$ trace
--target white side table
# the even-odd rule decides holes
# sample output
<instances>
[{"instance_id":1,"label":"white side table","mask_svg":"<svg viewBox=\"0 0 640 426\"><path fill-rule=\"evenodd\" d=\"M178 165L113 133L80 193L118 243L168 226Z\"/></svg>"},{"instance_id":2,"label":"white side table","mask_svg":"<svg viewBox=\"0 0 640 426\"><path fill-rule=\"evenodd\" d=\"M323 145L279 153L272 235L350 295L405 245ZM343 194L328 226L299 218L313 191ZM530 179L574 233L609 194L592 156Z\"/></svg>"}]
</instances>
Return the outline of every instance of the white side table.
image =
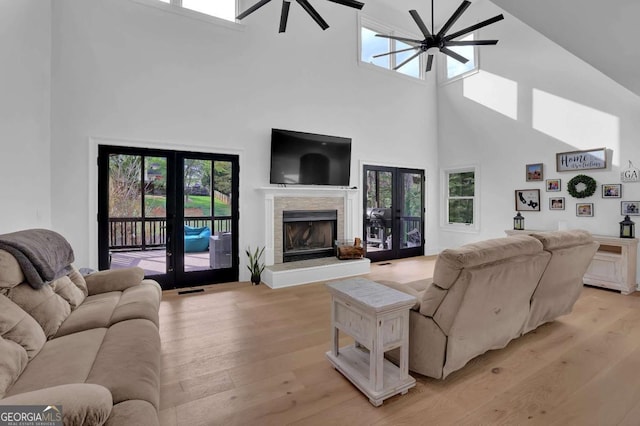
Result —
<instances>
[{"instance_id":1,"label":"white side table","mask_svg":"<svg viewBox=\"0 0 640 426\"><path fill-rule=\"evenodd\" d=\"M363 278L354 278L326 284L332 296L331 322L332 350L325 354L332 365L366 395L374 406L380 406L384 400L397 394L406 394L410 388L415 386L416 380L408 374L409 316L410 308L416 303L416 298L410 295L390 288ZM384 358L384 352L400 347L400 363L399 367ZM355 338L356 344L339 348L339 330Z\"/></svg>"}]
</instances>

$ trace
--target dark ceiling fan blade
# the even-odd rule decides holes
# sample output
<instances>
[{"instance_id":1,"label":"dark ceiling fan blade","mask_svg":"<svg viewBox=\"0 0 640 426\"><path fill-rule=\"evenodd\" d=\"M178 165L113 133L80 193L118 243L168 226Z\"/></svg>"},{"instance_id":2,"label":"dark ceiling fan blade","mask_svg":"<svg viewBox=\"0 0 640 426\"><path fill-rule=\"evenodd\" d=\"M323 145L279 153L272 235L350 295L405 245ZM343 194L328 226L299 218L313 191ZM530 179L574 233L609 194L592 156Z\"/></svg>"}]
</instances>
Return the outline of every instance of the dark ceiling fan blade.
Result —
<instances>
[{"instance_id":1,"label":"dark ceiling fan blade","mask_svg":"<svg viewBox=\"0 0 640 426\"><path fill-rule=\"evenodd\" d=\"M447 48L448 47L442 47L439 51L451 57L464 64L468 62L468 59L460 55L452 50Z\"/></svg>"},{"instance_id":2,"label":"dark ceiling fan blade","mask_svg":"<svg viewBox=\"0 0 640 426\"><path fill-rule=\"evenodd\" d=\"M377 34L374 36L378 37L387 38L400 41L407 43L423 44L421 40L419 40L411 39L402 37L392 36L381 34Z\"/></svg>"},{"instance_id":3,"label":"dark ceiling fan blade","mask_svg":"<svg viewBox=\"0 0 640 426\"><path fill-rule=\"evenodd\" d=\"M358 1L352 0L327 0L329 1L343 5L361 10L363 8L364 4L364 3Z\"/></svg>"},{"instance_id":4,"label":"dark ceiling fan blade","mask_svg":"<svg viewBox=\"0 0 640 426\"><path fill-rule=\"evenodd\" d=\"M236 19L240 20L244 18L254 12L258 9L270 2L272 0L262 0L252 6L248 9L237 16Z\"/></svg>"},{"instance_id":5,"label":"dark ceiling fan blade","mask_svg":"<svg viewBox=\"0 0 640 426\"><path fill-rule=\"evenodd\" d=\"M392 69L397 70L406 64L414 59L422 53L424 52L420 51L418 52L407 59Z\"/></svg>"},{"instance_id":6,"label":"dark ceiling fan blade","mask_svg":"<svg viewBox=\"0 0 640 426\"><path fill-rule=\"evenodd\" d=\"M330 27L319 14L307 0L296 0L323 30L325 30Z\"/></svg>"},{"instance_id":7,"label":"dark ceiling fan blade","mask_svg":"<svg viewBox=\"0 0 640 426\"><path fill-rule=\"evenodd\" d=\"M426 70L424 71L428 72L431 71L434 57L432 54L429 54L426 66Z\"/></svg>"},{"instance_id":8,"label":"dark ceiling fan blade","mask_svg":"<svg viewBox=\"0 0 640 426\"><path fill-rule=\"evenodd\" d=\"M466 0L462 2L462 3L454 13L448 20L440 30L437 35L440 36L444 35L455 23L471 4L472 3Z\"/></svg>"},{"instance_id":9,"label":"dark ceiling fan blade","mask_svg":"<svg viewBox=\"0 0 640 426\"><path fill-rule=\"evenodd\" d=\"M421 47L419 46L416 46L412 47L400 50L389 52L381 54L374 55L373 58L376 58L389 55L403 52L411 50L419 49Z\"/></svg>"},{"instance_id":10,"label":"dark ceiling fan blade","mask_svg":"<svg viewBox=\"0 0 640 426\"><path fill-rule=\"evenodd\" d=\"M448 41L476 30L504 19L504 16L501 14L486 20L474 25L461 30L447 36L442 39Z\"/></svg>"},{"instance_id":11,"label":"dark ceiling fan blade","mask_svg":"<svg viewBox=\"0 0 640 426\"><path fill-rule=\"evenodd\" d=\"M289 12L291 2L284 0L282 6L281 16L279 29L279 33L284 33L286 30Z\"/></svg>"},{"instance_id":12,"label":"dark ceiling fan blade","mask_svg":"<svg viewBox=\"0 0 640 426\"><path fill-rule=\"evenodd\" d=\"M412 17L425 37L426 38L430 38L431 34L425 24L416 10L410 10L409 12Z\"/></svg>"},{"instance_id":13,"label":"dark ceiling fan blade","mask_svg":"<svg viewBox=\"0 0 640 426\"><path fill-rule=\"evenodd\" d=\"M451 40L453 41L446 41L445 44L447 46L463 46L484 45L496 45L498 42L498 40L473 40L459 41L455 41Z\"/></svg>"}]
</instances>

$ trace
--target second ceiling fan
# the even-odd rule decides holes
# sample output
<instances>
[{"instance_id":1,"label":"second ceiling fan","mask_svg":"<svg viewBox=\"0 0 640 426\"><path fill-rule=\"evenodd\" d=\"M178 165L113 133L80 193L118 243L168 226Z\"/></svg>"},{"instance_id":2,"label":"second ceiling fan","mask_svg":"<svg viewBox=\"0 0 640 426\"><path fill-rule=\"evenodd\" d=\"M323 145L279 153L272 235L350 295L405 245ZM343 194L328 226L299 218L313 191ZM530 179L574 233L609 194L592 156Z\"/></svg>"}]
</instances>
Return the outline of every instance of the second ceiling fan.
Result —
<instances>
[{"instance_id":1,"label":"second ceiling fan","mask_svg":"<svg viewBox=\"0 0 640 426\"><path fill-rule=\"evenodd\" d=\"M446 33L455 23L471 4L470 1L465 0L436 34L434 28L433 7L433 0L432 1L432 12L431 33L416 10L410 10L409 12L426 39L422 40L380 34L376 34L377 37L387 38L403 42L413 46L407 48L372 56L375 58L414 50L419 51L395 67L395 71L432 48L436 48L441 52L464 64L468 59L450 49L451 46L461 46L494 45L498 43L498 40L470 40L456 41L454 39L504 19L504 16L501 14L451 34ZM426 73L431 70L433 62L433 55L429 53L426 68Z\"/></svg>"}]
</instances>

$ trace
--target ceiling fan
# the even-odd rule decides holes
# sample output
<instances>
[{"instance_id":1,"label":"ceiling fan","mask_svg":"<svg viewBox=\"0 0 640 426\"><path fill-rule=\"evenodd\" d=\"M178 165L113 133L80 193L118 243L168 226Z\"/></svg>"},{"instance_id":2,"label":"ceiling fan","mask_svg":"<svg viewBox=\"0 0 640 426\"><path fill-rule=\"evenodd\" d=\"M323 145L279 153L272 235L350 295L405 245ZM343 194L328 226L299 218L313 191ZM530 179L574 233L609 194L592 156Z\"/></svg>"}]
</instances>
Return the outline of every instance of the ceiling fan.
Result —
<instances>
[{"instance_id":1,"label":"ceiling fan","mask_svg":"<svg viewBox=\"0 0 640 426\"><path fill-rule=\"evenodd\" d=\"M443 26L438 33L435 33L433 20L433 0L432 1L432 12L431 33L416 10L410 10L409 12L421 31L425 38L424 40L419 40L380 34L376 34L377 37L387 38L397 40L412 45L412 47L372 56L373 58L414 50L419 51L395 67L394 70L397 70L417 57L432 48L438 48L443 53L464 64L469 60L449 48L451 46L460 46L493 45L497 44L499 40L478 40L456 41L454 39L504 19L502 14L486 20L448 35L446 33L455 23L471 4L470 1L465 0ZM429 53L426 68L426 72L431 71L433 60L433 55Z\"/></svg>"},{"instance_id":2,"label":"ceiling fan","mask_svg":"<svg viewBox=\"0 0 640 426\"><path fill-rule=\"evenodd\" d=\"M326 22L307 0L296 0L318 25L324 30L330 27ZM283 0L281 14L279 29L279 33L284 33L286 30L291 1ZM272 0L261 0L237 16L236 19L241 20L257 10L271 1ZM364 5L364 3L354 0L328 0L328 1L361 10Z\"/></svg>"}]
</instances>

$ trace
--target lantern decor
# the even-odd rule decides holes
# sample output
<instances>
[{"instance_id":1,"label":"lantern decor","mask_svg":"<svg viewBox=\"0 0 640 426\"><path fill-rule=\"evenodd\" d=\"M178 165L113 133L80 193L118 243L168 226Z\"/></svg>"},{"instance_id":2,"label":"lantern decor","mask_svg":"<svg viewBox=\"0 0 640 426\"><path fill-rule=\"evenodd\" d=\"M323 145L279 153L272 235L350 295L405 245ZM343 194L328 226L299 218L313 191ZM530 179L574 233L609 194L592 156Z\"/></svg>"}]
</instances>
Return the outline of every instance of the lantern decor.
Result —
<instances>
[{"instance_id":1,"label":"lantern decor","mask_svg":"<svg viewBox=\"0 0 640 426\"><path fill-rule=\"evenodd\" d=\"M524 218L519 211L516 216L513 218L514 222L513 230L524 230Z\"/></svg>"},{"instance_id":2,"label":"lantern decor","mask_svg":"<svg viewBox=\"0 0 640 426\"><path fill-rule=\"evenodd\" d=\"M620 224L620 238L634 238L635 236L635 222L631 221L628 215L626 215L623 221L619 222Z\"/></svg>"}]
</instances>

